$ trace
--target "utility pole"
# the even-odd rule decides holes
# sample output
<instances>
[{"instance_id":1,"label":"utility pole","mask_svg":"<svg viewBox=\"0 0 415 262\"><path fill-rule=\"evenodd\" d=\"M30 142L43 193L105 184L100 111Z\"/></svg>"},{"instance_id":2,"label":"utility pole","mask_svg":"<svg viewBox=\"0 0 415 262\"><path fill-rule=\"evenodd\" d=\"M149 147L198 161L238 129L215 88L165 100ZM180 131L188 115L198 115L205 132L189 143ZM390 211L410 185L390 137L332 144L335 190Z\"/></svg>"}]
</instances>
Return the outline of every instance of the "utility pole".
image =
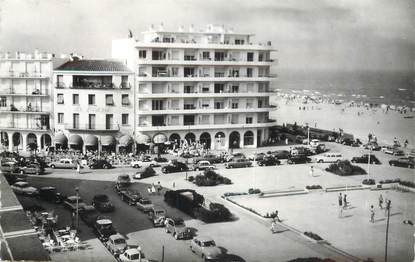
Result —
<instances>
[{"instance_id":1,"label":"utility pole","mask_svg":"<svg viewBox=\"0 0 415 262\"><path fill-rule=\"evenodd\" d=\"M369 150L368 161L368 177L370 180L370 158L371 156L372 148L373 147L369 146Z\"/></svg>"},{"instance_id":2,"label":"utility pole","mask_svg":"<svg viewBox=\"0 0 415 262\"><path fill-rule=\"evenodd\" d=\"M78 233L79 227L79 188L77 187L75 188L76 194L76 230Z\"/></svg>"},{"instance_id":3,"label":"utility pole","mask_svg":"<svg viewBox=\"0 0 415 262\"><path fill-rule=\"evenodd\" d=\"M388 240L389 223L390 216L391 200L388 200L386 204L387 212L387 220L386 233L385 250L385 262L387 262L387 256Z\"/></svg>"}]
</instances>

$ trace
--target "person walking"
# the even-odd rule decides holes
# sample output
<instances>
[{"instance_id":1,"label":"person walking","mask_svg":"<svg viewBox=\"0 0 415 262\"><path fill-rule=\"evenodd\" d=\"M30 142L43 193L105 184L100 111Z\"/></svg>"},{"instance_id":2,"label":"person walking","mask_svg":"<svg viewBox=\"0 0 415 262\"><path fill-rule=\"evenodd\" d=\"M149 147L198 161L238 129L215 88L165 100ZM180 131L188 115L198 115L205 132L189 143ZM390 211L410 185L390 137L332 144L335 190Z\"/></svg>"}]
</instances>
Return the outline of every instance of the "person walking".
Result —
<instances>
[{"instance_id":1,"label":"person walking","mask_svg":"<svg viewBox=\"0 0 415 262\"><path fill-rule=\"evenodd\" d=\"M309 172L311 177L314 177L314 167L312 166L310 166L310 171Z\"/></svg>"},{"instance_id":2,"label":"person walking","mask_svg":"<svg viewBox=\"0 0 415 262\"><path fill-rule=\"evenodd\" d=\"M274 214L276 214L274 216L274 220L275 218L278 222L282 222L281 218L280 220L278 213L279 214L278 210L276 210Z\"/></svg>"},{"instance_id":3,"label":"person walking","mask_svg":"<svg viewBox=\"0 0 415 262\"><path fill-rule=\"evenodd\" d=\"M342 217L343 203L342 193L340 192L338 197L339 211L339 217Z\"/></svg>"},{"instance_id":4,"label":"person walking","mask_svg":"<svg viewBox=\"0 0 415 262\"><path fill-rule=\"evenodd\" d=\"M344 194L343 201L343 208L346 209L348 205L347 198L347 194Z\"/></svg>"},{"instance_id":5,"label":"person walking","mask_svg":"<svg viewBox=\"0 0 415 262\"><path fill-rule=\"evenodd\" d=\"M375 216L375 212L374 207L375 206L371 205L370 212L370 222L372 223L376 222L374 220Z\"/></svg>"},{"instance_id":6,"label":"person walking","mask_svg":"<svg viewBox=\"0 0 415 262\"><path fill-rule=\"evenodd\" d=\"M79 162L77 162L77 173L80 174L81 172L81 168Z\"/></svg>"},{"instance_id":7,"label":"person walking","mask_svg":"<svg viewBox=\"0 0 415 262\"><path fill-rule=\"evenodd\" d=\"M379 204L379 208L382 209L383 209L383 198L381 193L378 200Z\"/></svg>"},{"instance_id":8,"label":"person walking","mask_svg":"<svg viewBox=\"0 0 415 262\"><path fill-rule=\"evenodd\" d=\"M151 189L151 193L154 194L156 193L156 189L154 184L153 182Z\"/></svg>"},{"instance_id":9,"label":"person walking","mask_svg":"<svg viewBox=\"0 0 415 262\"><path fill-rule=\"evenodd\" d=\"M271 228L270 229L273 234L277 232L277 224L275 220L276 219L273 219L271 224Z\"/></svg>"}]
</instances>

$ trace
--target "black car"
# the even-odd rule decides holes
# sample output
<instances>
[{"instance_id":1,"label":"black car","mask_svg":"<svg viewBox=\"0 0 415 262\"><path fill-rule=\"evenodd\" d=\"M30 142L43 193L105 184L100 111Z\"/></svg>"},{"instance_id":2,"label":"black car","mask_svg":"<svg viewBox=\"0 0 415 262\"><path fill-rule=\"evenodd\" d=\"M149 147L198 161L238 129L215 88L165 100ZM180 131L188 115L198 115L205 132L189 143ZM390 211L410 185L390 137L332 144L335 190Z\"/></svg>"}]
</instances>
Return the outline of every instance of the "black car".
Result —
<instances>
[{"instance_id":1,"label":"black car","mask_svg":"<svg viewBox=\"0 0 415 262\"><path fill-rule=\"evenodd\" d=\"M96 223L97 218L100 214L95 207L91 206L87 206L79 213L81 220L83 220L87 226L91 227L94 226L95 221Z\"/></svg>"},{"instance_id":2,"label":"black car","mask_svg":"<svg viewBox=\"0 0 415 262\"><path fill-rule=\"evenodd\" d=\"M397 166L401 167L414 168L415 166L415 162L414 158L400 158L398 159L390 160L389 163L391 166Z\"/></svg>"},{"instance_id":3,"label":"black car","mask_svg":"<svg viewBox=\"0 0 415 262\"><path fill-rule=\"evenodd\" d=\"M163 157L154 157L154 159L152 159L158 163L164 163L168 162L168 159Z\"/></svg>"},{"instance_id":4,"label":"black car","mask_svg":"<svg viewBox=\"0 0 415 262\"><path fill-rule=\"evenodd\" d=\"M104 194L98 194L100 195L95 195L93 198L92 205L98 210L102 212L110 212L114 211L115 207L114 206L110 201L108 196Z\"/></svg>"},{"instance_id":5,"label":"black car","mask_svg":"<svg viewBox=\"0 0 415 262\"><path fill-rule=\"evenodd\" d=\"M58 204L61 203L62 203L65 198L61 193L57 192L57 191L56 187L48 186L44 186L46 187L41 187L39 190L39 198L42 200Z\"/></svg>"},{"instance_id":6,"label":"black car","mask_svg":"<svg viewBox=\"0 0 415 262\"><path fill-rule=\"evenodd\" d=\"M161 171L164 173L182 172L185 171L189 170L188 166L185 163L177 161L175 161L170 164L163 167Z\"/></svg>"},{"instance_id":7,"label":"black car","mask_svg":"<svg viewBox=\"0 0 415 262\"><path fill-rule=\"evenodd\" d=\"M353 163L363 163L367 164L369 161L369 154L365 154L359 157L353 157L351 161ZM370 155L370 164L381 164L381 163L375 155L371 154Z\"/></svg>"},{"instance_id":8,"label":"black car","mask_svg":"<svg viewBox=\"0 0 415 262\"><path fill-rule=\"evenodd\" d=\"M266 157L262 159L257 162L259 166L267 166L280 165L280 161L274 157Z\"/></svg>"},{"instance_id":9,"label":"black car","mask_svg":"<svg viewBox=\"0 0 415 262\"><path fill-rule=\"evenodd\" d=\"M116 234L117 232L113 226L112 220L106 217L97 217L97 218L94 224L94 231L98 238L102 241L107 241L109 237L110 236Z\"/></svg>"},{"instance_id":10,"label":"black car","mask_svg":"<svg viewBox=\"0 0 415 262\"><path fill-rule=\"evenodd\" d=\"M298 164L311 162L311 159L304 155L297 155L295 156L291 156L287 159L287 163L290 164Z\"/></svg>"},{"instance_id":11,"label":"black car","mask_svg":"<svg viewBox=\"0 0 415 262\"><path fill-rule=\"evenodd\" d=\"M95 161L91 164L89 166L90 169L107 169L112 168L112 166L108 161L104 160L97 160Z\"/></svg>"},{"instance_id":12,"label":"black car","mask_svg":"<svg viewBox=\"0 0 415 262\"><path fill-rule=\"evenodd\" d=\"M279 159L288 159L290 156L290 152L286 150L278 150L273 152L272 151L271 155L276 158Z\"/></svg>"},{"instance_id":13,"label":"black car","mask_svg":"<svg viewBox=\"0 0 415 262\"><path fill-rule=\"evenodd\" d=\"M344 145L351 146L352 146L352 145L354 142L354 140L350 138L342 138L344 139L340 139L339 142Z\"/></svg>"}]
</instances>

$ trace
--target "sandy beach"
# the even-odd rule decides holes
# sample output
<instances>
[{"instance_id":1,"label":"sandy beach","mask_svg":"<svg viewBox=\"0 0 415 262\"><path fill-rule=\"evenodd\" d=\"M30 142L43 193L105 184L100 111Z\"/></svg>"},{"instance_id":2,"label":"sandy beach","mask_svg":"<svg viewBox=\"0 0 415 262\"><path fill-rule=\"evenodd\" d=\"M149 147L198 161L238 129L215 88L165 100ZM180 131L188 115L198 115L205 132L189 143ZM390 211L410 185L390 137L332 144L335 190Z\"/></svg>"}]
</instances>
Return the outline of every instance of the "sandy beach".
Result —
<instances>
[{"instance_id":1,"label":"sandy beach","mask_svg":"<svg viewBox=\"0 0 415 262\"><path fill-rule=\"evenodd\" d=\"M404 118L404 116L414 116L415 113L411 112L403 114L397 111L390 110L386 113L379 107L366 109L368 108L359 106L351 106L347 103L343 103L338 105L326 102L319 103L308 101L307 104L303 104L303 99L300 97L293 99L288 99L281 95L276 95L271 97L271 103L278 107L270 113L270 119L276 119L278 125L297 122L298 125L306 125L306 122L311 127L338 131L340 127L344 132L353 134L355 138L364 139L361 141L366 142L369 133L376 135L380 144L393 144L395 136L402 146L407 138L409 143L407 148L415 148L415 118Z\"/></svg>"}]
</instances>

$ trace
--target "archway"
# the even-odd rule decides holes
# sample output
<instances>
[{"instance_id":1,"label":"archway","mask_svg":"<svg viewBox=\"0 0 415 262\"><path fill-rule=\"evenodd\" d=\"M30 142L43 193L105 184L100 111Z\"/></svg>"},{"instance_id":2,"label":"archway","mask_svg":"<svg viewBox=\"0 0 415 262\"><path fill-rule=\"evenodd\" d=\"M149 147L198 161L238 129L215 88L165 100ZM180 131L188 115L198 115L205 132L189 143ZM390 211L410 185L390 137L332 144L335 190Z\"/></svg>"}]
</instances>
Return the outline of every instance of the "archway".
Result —
<instances>
[{"instance_id":1,"label":"archway","mask_svg":"<svg viewBox=\"0 0 415 262\"><path fill-rule=\"evenodd\" d=\"M19 133L14 133L12 137L12 142L14 147L17 147L18 150L22 150L23 148L22 141L23 143L23 138L21 134Z\"/></svg>"},{"instance_id":2,"label":"archway","mask_svg":"<svg viewBox=\"0 0 415 262\"><path fill-rule=\"evenodd\" d=\"M37 138L35 134L31 133L30 132L27 136L27 150L32 151L36 151L38 147L37 140Z\"/></svg>"},{"instance_id":3,"label":"archway","mask_svg":"<svg viewBox=\"0 0 415 262\"><path fill-rule=\"evenodd\" d=\"M215 135L215 149L220 149L224 148L226 143L225 144L226 137L224 133L222 132L217 132Z\"/></svg>"},{"instance_id":4,"label":"archway","mask_svg":"<svg viewBox=\"0 0 415 262\"><path fill-rule=\"evenodd\" d=\"M48 134L43 134L41 137L41 149L45 149L46 147L50 147L52 143L51 136Z\"/></svg>"},{"instance_id":5,"label":"archway","mask_svg":"<svg viewBox=\"0 0 415 262\"><path fill-rule=\"evenodd\" d=\"M240 146L240 135L238 131L234 131L230 134L229 139L229 148L239 148Z\"/></svg>"},{"instance_id":6,"label":"archway","mask_svg":"<svg viewBox=\"0 0 415 262\"><path fill-rule=\"evenodd\" d=\"M189 145L195 142L196 140L196 135L195 137L194 133L189 133L185 135L185 139Z\"/></svg>"},{"instance_id":7,"label":"archway","mask_svg":"<svg viewBox=\"0 0 415 262\"><path fill-rule=\"evenodd\" d=\"M76 150L78 150L82 152L83 144L84 143L82 137L79 135L71 135L68 143L70 148Z\"/></svg>"},{"instance_id":8,"label":"archway","mask_svg":"<svg viewBox=\"0 0 415 262\"><path fill-rule=\"evenodd\" d=\"M207 132L205 132L201 134L200 139L200 143L203 145L204 149L210 149L211 147L211 135Z\"/></svg>"},{"instance_id":9,"label":"archway","mask_svg":"<svg viewBox=\"0 0 415 262\"><path fill-rule=\"evenodd\" d=\"M175 143L180 144L180 140L181 138L179 134L175 133L174 133L170 135L169 140L170 141L173 143Z\"/></svg>"},{"instance_id":10,"label":"archway","mask_svg":"<svg viewBox=\"0 0 415 262\"><path fill-rule=\"evenodd\" d=\"M254 135L252 131L246 131L244 135L244 146L254 145Z\"/></svg>"},{"instance_id":11,"label":"archway","mask_svg":"<svg viewBox=\"0 0 415 262\"><path fill-rule=\"evenodd\" d=\"M9 141L8 134L7 132L3 132L3 130L0 134L1 141L0 139L0 141L2 146L7 148L9 145Z\"/></svg>"}]
</instances>

